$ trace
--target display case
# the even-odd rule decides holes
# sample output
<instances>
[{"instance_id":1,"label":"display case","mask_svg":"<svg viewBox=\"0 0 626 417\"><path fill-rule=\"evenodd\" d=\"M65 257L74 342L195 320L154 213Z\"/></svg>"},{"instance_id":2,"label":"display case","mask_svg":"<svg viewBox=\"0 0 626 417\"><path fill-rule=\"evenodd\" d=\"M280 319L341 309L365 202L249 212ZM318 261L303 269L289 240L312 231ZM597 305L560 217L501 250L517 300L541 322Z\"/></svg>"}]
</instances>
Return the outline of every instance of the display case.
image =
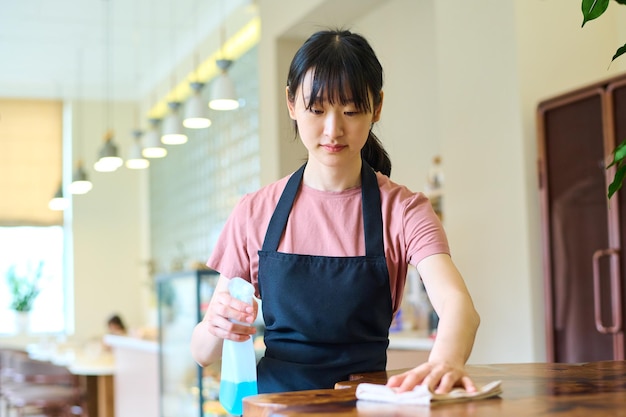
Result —
<instances>
[{"instance_id":1,"label":"display case","mask_svg":"<svg viewBox=\"0 0 626 417\"><path fill-rule=\"evenodd\" d=\"M226 416L227 414L218 402L220 363L203 368L197 365L191 356L190 349L191 335L196 324L202 319L217 283L220 274L211 270L196 270L157 275L156 279L158 295L159 344L160 392L162 417L205 417Z\"/></svg>"}]
</instances>

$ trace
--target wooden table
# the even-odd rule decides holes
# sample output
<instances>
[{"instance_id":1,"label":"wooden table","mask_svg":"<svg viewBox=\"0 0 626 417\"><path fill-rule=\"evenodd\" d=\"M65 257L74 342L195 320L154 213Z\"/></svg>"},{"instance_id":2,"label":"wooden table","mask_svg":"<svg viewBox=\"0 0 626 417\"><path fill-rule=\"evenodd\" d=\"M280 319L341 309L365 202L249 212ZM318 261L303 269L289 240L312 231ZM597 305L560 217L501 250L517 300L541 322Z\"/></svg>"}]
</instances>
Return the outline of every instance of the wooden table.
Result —
<instances>
[{"instance_id":1,"label":"wooden table","mask_svg":"<svg viewBox=\"0 0 626 417\"><path fill-rule=\"evenodd\" d=\"M316 417L327 416L354 417L358 416L379 417L483 417L498 416L515 417L519 416L610 417L626 416L626 361L608 361L580 364L535 363L531 364L503 364L466 367L477 384L483 384L496 380L502 380L503 393L500 397L470 402L429 406L408 406L356 401L355 394L356 385L361 382L385 383L388 377L402 370L357 375L352 376L350 381L338 383L336 389L303 391L274 394L262 394L244 399L244 417L288 417L297 416Z\"/></svg>"},{"instance_id":2,"label":"wooden table","mask_svg":"<svg viewBox=\"0 0 626 417\"><path fill-rule=\"evenodd\" d=\"M79 376L81 383L81 390L85 393L87 410L88 417L115 417L114 407L115 402L114 395L114 380L112 364L108 366L104 365L99 366L95 365L88 366L84 364L76 363L67 367L74 374Z\"/></svg>"}]
</instances>

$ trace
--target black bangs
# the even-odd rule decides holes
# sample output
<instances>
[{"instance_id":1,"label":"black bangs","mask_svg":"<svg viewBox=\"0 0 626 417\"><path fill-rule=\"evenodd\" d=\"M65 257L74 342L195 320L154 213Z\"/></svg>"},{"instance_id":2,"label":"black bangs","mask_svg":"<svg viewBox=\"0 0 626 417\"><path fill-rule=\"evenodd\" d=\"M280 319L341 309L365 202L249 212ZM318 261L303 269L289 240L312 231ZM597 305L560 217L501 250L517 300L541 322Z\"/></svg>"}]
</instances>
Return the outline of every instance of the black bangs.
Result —
<instances>
[{"instance_id":1,"label":"black bangs","mask_svg":"<svg viewBox=\"0 0 626 417\"><path fill-rule=\"evenodd\" d=\"M307 109L317 102L327 100L332 106L337 102L342 105L353 104L359 112L371 112L371 98L367 82L364 78L362 66L356 57L344 48L337 48L336 50L326 49L318 56L317 64L312 70L314 71L310 97L307 105Z\"/></svg>"},{"instance_id":2,"label":"black bangs","mask_svg":"<svg viewBox=\"0 0 626 417\"><path fill-rule=\"evenodd\" d=\"M382 89L382 68L372 48L362 36L346 31L322 31L316 33L309 38L298 51L292 61L287 81L290 100L294 100L297 89L301 86L306 73L310 70L314 71L311 89L311 95L308 99L307 109L317 102L326 100L332 104L338 102L342 105L353 103L359 112L372 112L372 101L376 106L380 101L380 93Z\"/></svg>"}]
</instances>

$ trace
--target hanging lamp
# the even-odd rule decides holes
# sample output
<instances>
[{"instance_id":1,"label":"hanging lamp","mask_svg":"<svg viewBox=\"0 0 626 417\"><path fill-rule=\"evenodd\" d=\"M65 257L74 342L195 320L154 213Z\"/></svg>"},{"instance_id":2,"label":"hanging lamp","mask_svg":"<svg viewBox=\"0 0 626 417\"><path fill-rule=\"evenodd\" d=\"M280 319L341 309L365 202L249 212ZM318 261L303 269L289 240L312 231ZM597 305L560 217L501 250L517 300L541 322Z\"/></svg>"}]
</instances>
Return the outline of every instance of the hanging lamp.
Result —
<instances>
[{"instance_id":1,"label":"hanging lamp","mask_svg":"<svg viewBox=\"0 0 626 417\"><path fill-rule=\"evenodd\" d=\"M221 72L216 78L213 83L211 93L211 98L208 105L211 109L218 110L236 110L239 106L239 101L236 94L234 84L227 71L232 64L233 60L223 59L219 59L215 62Z\"/></svg>"},{"instance_id":2,"label":"hanging lamp","mask_svg":"<svg viewBox=\"0 0 626 417\"><path fill-rule=\"evenodd\" d=\"M72 105L72 118L75 119L75 129L72 129L72 143L76 142L77 153L79 157L76 163L76 167L72 177L72 182L68 186L67 191L74 195L85 194L91 190L93 185L89 180L83 167L82 154L82 138L77 137L83 133L83 115L81 111L84 104L80 101L82 98L82 71L83 51L79 48L77 60L77 98Z\"/></svg>"},{"instance_id":3,"label":"hanging lamp","mask_svg":"<svg viewBox=\"0 0 626 417\"><path fill-rule=\"evenodd\" d=\"M68 199L64 197L63 190L63 185L60 183L59 187L53 197L48 204L49 209L56 211L62 211L68 208L70 203Z\"/></svg>"},{"instance_id":4,"label":"hanging lamp","mask_svg":"<svg viewBox=\"0 0 626 417\"><path fill-rule=\"evenodd\" d=\"M111 20L111 11L110 0L105 0L106 6L106 15L104 31L105 45L104 65L106 78L105 89L106 100L105 105L105 122L108 129L104 135L104 143L99 151L98 159L94 165L94 169L99 172L113 172L123 165L123 160L119 155L117 146L113 140L114 136L113 131L110 126L112 125L110 113L111 113L111 105L112 85L111 80L112 64L111 41L113 26L110 24Z\"/></svg>"},{"instance_id":5,"label":"hanging lamp","mask_svg":"<svg viewBox=\"0 0 626 417\"><path fill-rule=\"evenodd\" d=\"M221 59L216 59L216 64L220 71L220 73L213 82L211 90L210 100L208 105L211 109L218 110L234 110L239 107L239 103L235 89L234 83L228 73L228 70L234 61L225 58L225 44L226 40L225 27L222 25L220 29L220 39Z\"/></svg>"},{"instance_id":6,"label":"hanging lamp","mask_svg":"<svg viewBox=\"0 0 626 417\"><path fill-rule=\"evenodd\" d=\"M137 129L132 132L133 137L133 141L130 148L128 157L125 162L125 166L130 169L144 169L149 167L150 161L143 156L142 152L143 150L141 142L141 138L143 133L142 131Z\"/></svg>"},{"instance_id":7,"label":"hanging lamp","mask_svg":"<svg viewBox=\"0 0 626 417\"><path fill-rule=\"evenodd\" d=\"M190 129L200 129L210 127L211 121L208 115L208 111L206 103L201 94L201 91L205 84L199 81L197 74L199 63L199 58L200 52L197 50L194 54L193 74L195 79L189 85L191 90L191 94L186 103L185 108L185 116L183 120L183 126ZM199 0L194 0L194 36L197 37L197 18L199 15L198 9L199 5ZM198 45L202 42L198 38L196 42Z\"/></svg>"},{"instance_id":8,"label":"hanging lamp","mask_svg":"<svg viewBox=\"0 0 626 417\"><path fill-rule=\"evenodd\" d=\"M147 158L161 158L167 156L167 150L162 144L158 130L160 119L156 118L152 118L148 120L150 124L149 130L145 134L143 138L143 144L142 155Z\"/></svg>"},{"instance_id":9,"label":"hanging lamp","mask_svg":"<svg viewBox=\"0 0 626 417\"><path fill-rule=\"evenodd\" d=\"M197 82L191 82L190 86L192 93L185 105L185 117L183 121L183 126L187 128L194 129L208 128L212 123L207 114L207 107L200 93L204 85L203 83Z\"/></svg>"},{"instance_id":10,"label":"hanging lamp","mask_svg":"<svg viewBox=\"0 0 626 417\"><path fill-rule=\"evenodd\" d=\"M178 145L186 143L188 139L187 136L183 132L183 128L179 113L179 110L181 103L176 101L171 101L167 103L170 110L163 123L161 141L163 144L172 145Z\"/></svg>"},{"instance_id":11,"label":"hanging lamp","mask_svg":"<svg viewBox=\"0 0 626 417\"><path fill-rule=\"evenodd\" d=\"M68 190L71 194L75 194L79 195L81 194L85 194L91 190L94 185L90 182L84 169L82 160L79 160L78 162L72 178L72 183L68 186Z\"/></svg>"},{"instance_id":12,"label":"hanging lamp","mask_svg":"<svg viewBox=\"0 0 626 417\"><path fill-rule=\"evenodd\" d=\"M113 141L113 132L110 130L105 133L104 142L99 152L99 158L94 165L94 169L99 172L113 172L123 165L123 159L119 156L117 147Z\"/></svg>"}]
</instances>

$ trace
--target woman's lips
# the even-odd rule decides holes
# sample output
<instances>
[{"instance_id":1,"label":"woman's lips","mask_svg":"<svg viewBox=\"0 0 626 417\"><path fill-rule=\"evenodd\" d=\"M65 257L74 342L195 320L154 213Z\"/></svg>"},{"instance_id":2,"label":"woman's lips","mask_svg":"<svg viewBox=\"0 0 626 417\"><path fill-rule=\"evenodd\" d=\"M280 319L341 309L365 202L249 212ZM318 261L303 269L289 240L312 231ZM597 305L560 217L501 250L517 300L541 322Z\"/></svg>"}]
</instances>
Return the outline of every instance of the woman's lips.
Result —
<instances>
[{"instance_id":1,"label":"woman's lips","mask_svg":"<svg viewBox=\"0 0 626 417\"><path fill-rule=\"evenodd\" d=\"M334 153L339 152L345 148L347 146L343 145L322 145L323 148L327 151L331 153Z\"/></svg>"}]
</instances>

